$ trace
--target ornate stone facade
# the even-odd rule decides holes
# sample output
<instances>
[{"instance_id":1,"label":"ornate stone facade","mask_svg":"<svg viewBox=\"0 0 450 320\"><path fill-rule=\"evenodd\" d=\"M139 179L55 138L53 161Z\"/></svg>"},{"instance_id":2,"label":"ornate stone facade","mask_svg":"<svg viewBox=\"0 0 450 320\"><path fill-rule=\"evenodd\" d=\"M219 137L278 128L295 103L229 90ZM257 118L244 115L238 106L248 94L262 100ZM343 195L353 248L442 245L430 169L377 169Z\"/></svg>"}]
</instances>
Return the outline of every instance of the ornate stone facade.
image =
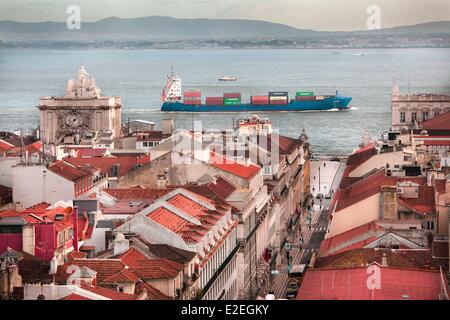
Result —
<instances>
[{"instance_id":1,"label":"ornate stone facade","mask_svg":"<svg viewBox=\"0 0 450 320\"><path fill-rule=\"evenodd\" d=\"M40 127L42 140L46 143L57 145L66 142L77 144L82 139L96 132L103 131L108 131L112 132L114 138L120 136L121 124L121 101L120 97L105 97L100 95L100 90L97 86L94 78L90 77L82 65L79 71L77 79L70 79L67 83L65 96L61 97L44 97L40 99L39 109L40 111Z\"/></svg>"},{"instance_id":2,"label":"ornate stone facade","mask_svg":"<svg viewBox=\"0 0 450 320\"><path fill-rule=\"evenodd\" d=\"M398 86L394 84L392 91L392 128L395 130L411 129L418 126L418 124L424 121L435 117L443 113L450 111L450 95L432 94L401 94Z\"/></svg>"}]
</instances>

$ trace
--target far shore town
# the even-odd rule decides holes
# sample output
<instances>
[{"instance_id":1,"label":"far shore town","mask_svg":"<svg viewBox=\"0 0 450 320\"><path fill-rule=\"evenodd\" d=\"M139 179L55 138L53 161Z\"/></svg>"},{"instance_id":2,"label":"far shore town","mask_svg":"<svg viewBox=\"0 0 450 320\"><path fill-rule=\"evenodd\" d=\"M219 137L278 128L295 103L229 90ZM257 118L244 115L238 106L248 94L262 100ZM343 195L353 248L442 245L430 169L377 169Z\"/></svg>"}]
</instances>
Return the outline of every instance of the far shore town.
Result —
<instances>
[{"instance_id":1,"label":"far shore town","mask_svg":"<svg viewBox=\"0 0 450 320\"><path fill-rule=\"evenodd\" d=\"M123 121L121 97L103 95L94 80L82 66L76 77L68 81L64 96L39 98L40 124L33 134L0 131L0 300L381 300L449 300L450 154L450 96L433 94L402 94L395 83L392 89L392 128L375 138L361 131L361 142L347 157L317 156L305 130L299 127L297 137L282 136L269 119L253 115L237 120L233 126L214 130L204 130L199 122L193 122L192 130L179 129L169 114L159 123L138 119Z\"/></svg>"}]
</instances>

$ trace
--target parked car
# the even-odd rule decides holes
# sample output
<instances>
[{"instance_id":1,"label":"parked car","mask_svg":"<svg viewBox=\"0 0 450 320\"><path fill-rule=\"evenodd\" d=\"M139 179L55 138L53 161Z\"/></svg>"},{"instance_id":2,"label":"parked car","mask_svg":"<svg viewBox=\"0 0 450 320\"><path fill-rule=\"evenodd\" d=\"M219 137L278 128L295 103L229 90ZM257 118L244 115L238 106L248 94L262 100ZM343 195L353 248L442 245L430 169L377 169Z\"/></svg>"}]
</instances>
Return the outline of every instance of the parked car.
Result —
<instances>
[{"instance_id":1,"label":"parked car","mask_svg":"<svg viewBox=\"0 0 450 320\"><path fill-rule=\"evenodd\" d=\"M298 290L299 286L298 282L296 281L290 281L288 285L288 289L297 290Z\"/></svg>"},{"instance_id":2,"label":"parked car","mask_svg":"<svg viewBox=\"0 0 450 320\"><path fill-rule=\"evenodd\" d=\"M292 300L296 298L298 291L298 289L289 289L289 287L285 295L285 298L289 300Z\"/></svg>"},{"instance_id":3,"label":"parked car","mask_svg":"<svg viewBox=\"0 0 450 320\"><path fill-rule=\"evenodd\" d=\"M324 197L325 196L321 193L318 193L316 197L316 199L323 199Z\"/></svg>"},{"instance_id":4,"label":"parked car","mask_svg":"<svg viewBox=\"0 0 450 320\"><path fill-rule=\"evenodd\" d=\"M330 192L325 195L325 199L331 199L332 197L331 192Z\"/></svg>"}]
</instances>

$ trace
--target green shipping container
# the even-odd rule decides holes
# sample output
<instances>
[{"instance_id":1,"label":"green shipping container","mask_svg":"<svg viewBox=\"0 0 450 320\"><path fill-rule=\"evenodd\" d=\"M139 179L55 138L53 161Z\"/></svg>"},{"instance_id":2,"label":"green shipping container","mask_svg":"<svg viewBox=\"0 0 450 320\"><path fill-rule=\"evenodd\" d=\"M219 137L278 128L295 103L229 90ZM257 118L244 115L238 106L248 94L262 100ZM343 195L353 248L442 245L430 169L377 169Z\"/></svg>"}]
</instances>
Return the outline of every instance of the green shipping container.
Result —
<instances>
[{"instance_id":1,"label":"green shipping container","mask_svg":"<svg viewBox=\"0 0 450 320\"><path fill-rule=\"evenodd\" d=\"M314 92L296 92L296 96L314 96Z\"/></svg>"},{"instance_id":2,"label":"green shipping container","mask_svg":"<svg viewBox=\"0 0 450 320\"><path fill-rule=\"evenodd\" d=\"M241 99L239 98L224 98L224 105L232 105L241 104Z\"/></svg>"}]
</instances>

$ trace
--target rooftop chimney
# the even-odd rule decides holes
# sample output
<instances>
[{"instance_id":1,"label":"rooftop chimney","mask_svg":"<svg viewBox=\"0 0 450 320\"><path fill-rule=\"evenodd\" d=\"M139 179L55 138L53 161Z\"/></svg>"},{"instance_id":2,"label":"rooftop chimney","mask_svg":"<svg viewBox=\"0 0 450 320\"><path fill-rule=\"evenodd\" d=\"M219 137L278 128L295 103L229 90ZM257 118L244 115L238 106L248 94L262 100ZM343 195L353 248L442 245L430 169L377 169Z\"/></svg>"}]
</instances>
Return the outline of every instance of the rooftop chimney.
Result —
<instances>
[{"instance_id":1,"label":"rooftop chimney","mask_svg":"<svg viewBox=\"0 0 450 320\"><path fill-rule=\"evenodd\" d=\"M51 275L55 275L57 272L57 266L58 268L57 260L54 256L50 262L50 267L49 274Z\"/></svg>"},{"instance_id":2,"label":"rooftop chimney","mask_svg":"<svg viewBox=\"0 0 450 320\"><path fill-rule=\"evenodd\" d=\"M388 267L388 264L386 252L383 252L382 257L382 266L384 267Z\"/></svg>"},{"instance_id":3,"label":"rooftop chimney","mask_svg":"<svg viewBox=\"0 0 450 320\"><path fill-rule=\"evenodd\" d=\"M393 220L397 219L397 186L382 186L380 192L380 220Z\"/></svg>"},{"instance_id":4,"label":"rooftop chimney","mask_svg":"<svg viewBox=\"0 0 450 320\"><path fill-rule=\"evenodd\" d=\"M129 247L129 240L125 239L125 236L121 233L117 233L114 242L114 255L117 255L122 253L128 251Z\"/></svg>"}]
</instances>

